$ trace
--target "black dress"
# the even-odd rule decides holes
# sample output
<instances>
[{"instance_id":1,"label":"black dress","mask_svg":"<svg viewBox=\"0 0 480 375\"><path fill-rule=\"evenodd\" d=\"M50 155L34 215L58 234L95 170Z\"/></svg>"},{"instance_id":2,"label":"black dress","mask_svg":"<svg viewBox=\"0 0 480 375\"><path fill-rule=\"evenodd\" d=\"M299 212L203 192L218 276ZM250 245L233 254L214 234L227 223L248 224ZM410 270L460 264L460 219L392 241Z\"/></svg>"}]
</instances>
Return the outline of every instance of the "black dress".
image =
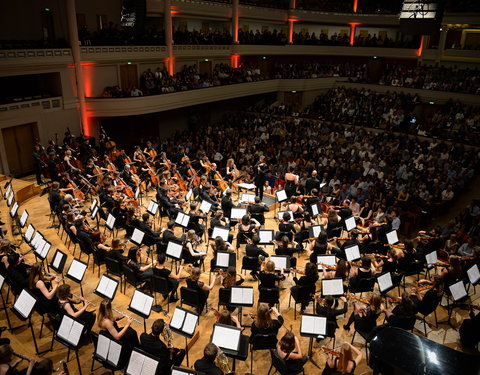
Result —
<instances>
[{"instance_id":1,"label":"black dress","mask_svg":"<svg viewBox=\"0 0 480 375\"><path fill-rule=\"evenodd\" d=\"M91 331L92 326L95 322L95 318L96 316L94 312L88 311L84 311L78 318L74 318L76 319L83 323L84 323L84 332L82 333L86 334ZM67 314L65 307L66 304L69 303L73 311L76 312L78 311L72 303L68 302L59 302L59 306L61 310L64 314Z\"/></svg>"}]
</instances>

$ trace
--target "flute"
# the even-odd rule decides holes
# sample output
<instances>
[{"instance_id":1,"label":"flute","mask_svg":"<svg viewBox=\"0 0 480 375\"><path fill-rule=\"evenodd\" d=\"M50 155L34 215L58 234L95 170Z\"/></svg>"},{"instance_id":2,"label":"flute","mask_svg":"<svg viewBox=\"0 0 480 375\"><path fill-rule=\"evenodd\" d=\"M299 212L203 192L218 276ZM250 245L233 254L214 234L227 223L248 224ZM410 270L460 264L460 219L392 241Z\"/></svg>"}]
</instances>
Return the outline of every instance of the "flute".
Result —
<instances>
[{"instance_id":1,"label":"flute","mask_svg":"<svg viewBox=\"0 0 480 375\"><path fill-rule=\"evenodd\" d=\"M123 316L123 317L130 318L135 322L139 324L141 324L143 323L138 320L128 315L123 312L116 309L112 308L113 311Z\"/></svg>"},{"instance_id":2,"label":"flute","mask_svg":"<svg viewBox=\"0 0 480 375\"><path fill-rule=\"evenodd\" d=\"M82 301L86 304L92 305L90 306L96 307L94 306L96 305L91 302L86 300L82 297L72 293L72 296L77 298L81 300L84 300Z\"/></svg>"},{"instance_id":3,"label":"flute","mask_svg":"<svg viewBox=\"0 0 480 375\"><path fill-rule=\"evenodd\" d=\"M59 276L52 273L50 273L46 272L45 275L49 277L57 278L62 281L64 281L65 280L64 276Z\"/></svg>"}]
</instances>

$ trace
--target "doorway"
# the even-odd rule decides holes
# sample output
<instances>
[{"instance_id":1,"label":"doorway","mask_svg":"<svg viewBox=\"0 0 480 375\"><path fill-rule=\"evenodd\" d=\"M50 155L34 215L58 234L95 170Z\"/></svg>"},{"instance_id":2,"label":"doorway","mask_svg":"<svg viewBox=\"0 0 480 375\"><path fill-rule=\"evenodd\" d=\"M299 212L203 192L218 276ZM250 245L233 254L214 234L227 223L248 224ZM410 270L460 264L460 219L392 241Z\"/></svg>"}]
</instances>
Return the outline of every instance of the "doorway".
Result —
<instances>
[{"instance_id":1,"label":"doorway","mask_svg":"<svg viewBox=\"0 0 480 375\"><path fill-rule=\"evenodd\" d=\"M127 65L122 65L121 64L120 69L121 89L130 91L132 87L139 87L138 80L137 70L137 66L133 64L129 64Z\"/></svg>"},{"instance_id":2,"label":"doorway","mask_svg":"<svg viewBox=\"0 0 480 375\"><path fill-rule=\"evenodd\" d=\"M33 149L38 133L38 131L36 123L30 123L11 127L3 128L2 133L7 158L8 166L11 175L15 177L25 176L34 172Z\"/></svg>"}]
</instances>

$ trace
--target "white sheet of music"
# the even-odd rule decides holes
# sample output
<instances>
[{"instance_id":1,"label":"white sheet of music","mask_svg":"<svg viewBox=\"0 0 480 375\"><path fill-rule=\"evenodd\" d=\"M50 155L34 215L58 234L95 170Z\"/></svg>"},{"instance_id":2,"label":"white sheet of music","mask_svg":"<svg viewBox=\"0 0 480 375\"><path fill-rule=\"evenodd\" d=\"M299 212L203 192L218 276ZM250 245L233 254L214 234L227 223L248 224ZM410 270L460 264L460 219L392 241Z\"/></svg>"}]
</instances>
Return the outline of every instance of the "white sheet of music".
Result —
<instances>
[{"instance_id":1,"label":"white sheet of music","mask_svg":"<svg viewBox=\"0 0 480 375\"><path fill-rule=\"evenodd\" d=\"M94 198L91 204L89 209L91 213L94 210L98 203L97 199L95 198Z\"/></svg>"},{"instance_id":2,"label":"white sheet of music","mask_svg":"<svg viewBox=\"0 0 480 375\"><path fill-rule=\"evenodd\" d=\"M170 322L170 326L173 328L180 330L182 329L183 321L184 323L186 313L184 310L177 308L176 308L174 312L173 316Z\"/></svg>"},{"instance_id":3,"label":"white sheet of music","mask_svg":"<svg viewBox=\"0 0 480 375\"><path fill-rule=\"evenodd\" d=\"M438 252L434 251L432 252L425 255L425 256L427 264L432 265L430 264L434 264L438 262L437 253Z\"/></svg>"},{"instance_id":4,"label":"white sheet of music","mask_svg":"<svg viewBox=\"0 0 480 375\"><path fill-rule=\"evenodd\" d=\"M323 279L322 282L322 293L324 296L329 295L343 295L344 292L342 279Z\"/></svg>"},{"instance_id":5,"label":"white sheet of music","mask_svg":"<svg viewBox=\"0 0 480 375\"><path fill-rule=\"evenodd\" d=\"M120 357L122 346L114 341L110 340L110 344L108 354L107 360L114 364L116 366L118 363Z\"/></svg>"},{"instance_id":6,"label":"white sheet of music","mask_svg":"<svg viewBox=\"0 0 480 375\"><path fill-rule=\"evenodd\" d=\"M106 337L103 335L99 335L98 338L96 354L102 359L105 360L108 358L108 355L110 343L111 340Z\"/></svg>"},{"instance_id":7,"label":"white sheet of music","mask_svg":"<svg viewBox=\"0 0 480 375\"><path fill-rule=\"evenodd\" d=\"M0 290L2 289L4 282L5 279L4 276L3 277L0 273Z\"/></svg>"},{"instance_id":8,"label":"white sheet of music","mask_svg":"<svg viewBox=\"0 0 480 375\"><path fill-rule=\"evenodd\" d=\"M191 197L192 197L193 191L191 188L187 193L185 197L185 199L187 202L190 201Z\"/></svg>"},{"instance_id":9,"label":"white sheet of music","mask_svg":"<svg viewBox=\"0 0 480 375\"><path fill-rule=\"evenodd\" d=\"M145 356L143 366L141 375L146 375L155 374L157 367L159 362L149 357Z\"/></svg>"},{"instance_id":10,"label":"white sheet of music","mask_svg":"<svg viewBox=\"0 0 480 375\"><path fill-rule=\"evenodd\" d=\"M317 256L317 263L323 263L327 265L334 266L335 268L336 264L336 259L335 255L321 255ZM318 270L323 270L323 266L319 264L318 266Z\"/></svg>"},{"instance_id":11,"label":"white sheet of music","mask_svg":"<svg viewBox=\"0 0 480 375\"><path fill-rule=\"evenodd\" d=\"M254 194L242 193L240 201L242 203L254 203L255 201L255 196Z\"/></svg>"},{"instance_id":12,"label":"white sheet of music","mask_svg":"<svg viewBox=\"0 0 480 375\"><path fill-rule=\"evenodd\" d=\"M140 187L137 187L134 193L134 199L137 200L139 196L140 192Z\"/></svg>"},{"instance_id":13,"label":"white sheet of music","mask_svg":"<svg viewBox=\"0 0 480 375\"><path fill-rule=\"evenodd\" d=\"M147 212L148 212L153 215L157 215L156 214L158 210L158 204L154 200L150 200L149 204L147 208Z\"/></svg>"},{"instance_id":14,"label":"white sheet of music","mask_svg":"<svg viewBox=\"0 0 480 375\"><path fill-rule=\"evenodd\" d=\"M46 243L47 242L44 237L40 235L37 241L35 241L35 245L34 244L35 250L35 252L39 255L40 255L42 250ZM33 239L35 240L35 238Z\"/></svg>"},{"instance_id":15,"label":"white sheet of music","mask_svg":"<svg viewBox=\"0 0 480 375\"><path fill-rule=\"evenodd\" d=\"M35 229L33 225L31 224L29 224L25 233L25 238L27 242L30 242L35 231Z\"/></svg>"},{"instance_id":16,"label":"white sheet of music","mask_svg":"<svg viewBox=\"0 0 480 375\"><path fill-rule=\"evenodd\" d=\"M181 257L183 246L180 244L170 241L167 246L166 254L177 259L180 259Z\"/></svg>"},{"instance_id":17,"label":"white sheet of music","mask_svg":"<svg viewBox=\"0 0 480 375\"><path fill-rule=\"evenodd\" d=\"M358 244L353 246L345 248L345 252L347 260L348 261L354 261L358 259L360 259L360 253Z\"/></svg>"},{"instance_id":18,"label":"white sheet of music","mask_svg":"<svg viewBox=\"0 0 480 375\"><path fill-rule=\"evenodd\" d=\"M47 241L46 240L42 248L39 252L39 254L44 260L47 257L48 253L49 252L51 247L51 243Z\"/></svg>"},{"instance_id":19,"label":"white sheet of music","mask_svg":"<svg viewBox=\"0 0 480 375\"><path fill-rule=\"evenodd\" d=\"M387 290L393 286L393 284L391 274L392 273L388 272L378 277L377 280L379 286L380 292Z\"/></svg>"},{"instance_id":20,"label":"white sheet of music","mask_svg":"<svg viewBox=\"0 0 480 375\"><path fill-rule=\"evenodd\" d=\"M12 186L13 185L9 184L7 189L5 193L4 194L4 199L5 199L9 196L12 191Z\"/></svg>"},{"instance_id":21,"label":"white sheet of music","mask_svg":"<svg viewBox=\"0 0 480 375\"><path fill-rule=\"evenodd\" d=\"M239 183L238 186L239 188L243 188L248 190L252 190L256 188L255 184L247 183Z\"/></svg>"},{"instance_id":22,"label":"white sheet of music","mask_svg":"<svg viewBox=\"0 0 480 375\"><path fill-rule=\"evenodd\" d=\"M463 281L459 281L454 284L449 286L450 291L455 301L457 301L467 296L467 292L464 285Z\"/></svg>"},{"instance_id":23,"label":"white sheet of music","mask_svg":"<svg viewBox=\"0 0 480 375\"><path fill-rule=\"evenodd\" d=\"M196 315L187 313L183 325L182 331L186 332L187 334L191 335L194 333L196 326L198 318Z\"/></svg>"},{"instance_id":24,"label":"white sheet of music","mask_svg":"<svg viewBox=\"0 0 480 375\"><path fill-rule=\"evenodd\" d=\"M136 290L135 290L129 307L145 315L149 315L152 305L153 301L153 297L150 296L140 291Z\"/></svg>"},{"instance_id":25,"label":"white sheet of music","mask_svg":"<svg viewBox=\"0 0 480 375\"><path fill-rule=\"evenodd\" d=\"M232 287L231 290L231 303L236 304L252 304L253 302L253 288L251 287Z\"/></svg>"},{"instance_id":26,"label":"white sheet of music","mask_svg":"<svg viewBox=\"0 0 480 375\"><path fill-rule=\"evenodd\" d=\"M112 298L118 284L118 282L103 275L96 289L96 291L100 293L108 298Z\"/></svg>"},{"instance_id":27,"label":"white sheet of music","mask_svg":"<svg viewBox=\"0 0 480 375\"><path fill-rule=\"evenodd\" d=\"M269 230L259 230L259 233L260 243L265 244L265 243L269 243L273 241L273 231Z\"/></svg>"},{"instance_id":28,"label":"white sheet of music","mask_svg":"<svg viewBox=\"0 0 480 375\"><path fill-rule=\"evenodd\" d=\"M275 270L279 271L283 268L284 269L288 268L287 265L287 258L282 256L271 256L270 259L270 261L274 262L275 266Z\"/></svg>"},{"instance_id":29,"label":"white sheet of music","mask_svg":"<svg viewBox=\"0 0 480 375\"><path fill-rule=\"evenodd\" d=\"M322 230L322 226L318 225L314 225L316 226L312 226L313 235L316 239L318 237Z\"/></svg>"},{"instance_id":30,"label":"white sheet of music","mask_svg":"<svg viewBox=\"0 0 480 375\"><path fill-rule=\"evenodd\" d=\"M19 206L18 202L15 202L10 211L10 214L12 218L15 216L18 210Z\"/></svg>"},{"instance_id":31,"label":"white sheet of music","mask_svg":"<svg viewBox=\"0 0 480 375\"><path fill-rule=\"evenodd\" d=\"M212 205L211 203L205 200L202 200L199 210L206 214L208 214L209 213Z\"/></svg>"},{"instance_id":32,"label":"white sheet of music","mask_svg":"<svg viewBox=\"0 0 480 375\"><path fill-rule=\"evenodd\" d=\"M66 274L77 280L82 281L83 278L86 270L87 269L87 265L75 259L74 259L71 264L69 269Z\"/></svg>"},{"instance_id":33,"label":"white sheet of music","mask_svg":"<svg viewBox=\"0 0 480 375\"><path fill-rule=\"evenodd\" d=\"M312 214L314 215L318 215L319 213L318 207L317 204L312 204L311 206Z\"/></svg>"},{"instance_id":34,"label":"white sheet of music","mask_svg":"<svg viewBox=\"0 0 480 375\"><path fill-rule=\"evenodd\" d=\"M57 268L58 269L62 260L64 256L64 254L60 252L56 252L54 259L52 263L53 267Z\"/></svg>"},{"instance_id":35,"label":"white sheet of music","mask_svg":"<svg viewBox=\"0 0 480 375\"><path fill-rule=\"evenodd\" d=\"M107 218L106 225L108 229L112 230L114 227L116 219L113 215L109 213Z\"/></svg>"},{"instance_id":36,"label":"white sheet of music","mask_svg":"<svg viewBox=\"0 0 480 375\"><path fill-rule=\"evenodd\" d=\"M99 206L95 207L93 211L91 213L91 218L92 220L95 219L99 208L97 207Z\"/></svg>"},{"instance_id":37,"label":"white sheet of music","mask_svg":"<svg viewBox=\"0 0 480 375\"><path fill-rule=\"evenodd\" d=\"M326 184L327 183L320 183L319 188L320 186L320 189L324 187Z\"/></svg>"},{"instance_id":38,"label":"white sheet of music","mask_svg":"<svg viewBox=\"0 0 480 375\"><path fill-rule=\"evenodd\" d=\"M127 375L141 375L145 357L146 356L140 353L135 350L133 350L130 357L126 372Z\"/></svg>"},{"instance_id":39,"label":"white sheet of music","mask_svg":"<svg viewBox=\"0 0 480 375\"><path fill-rule=\"evenodd\" d=\"M32 239L31 244L35 249L37 249L38 243L43 237L40 232L36 232Z\"/></svg>"},{"instance_id":40,"label":"white sheet of music","mask_svg":"<svg viewBox=\"0 0 480 375\"><path fill-rule=\"evenodd\" d=\"M356 224L354 216L349 218L345 219L345 222L346 230L349 231L355 228L356 228Z\"/></svg>"},{"instance_id":41,"label":"white sheet of music","mask_svg":"<svg viewBox=\"0 0 480 375\"><path fill-rule=\"evenodd\" d=\"M231 209L231 214L230 218L233 219L240 219L247 214L247 209L245 208L241 208L235 207Z\"/></svg>"},{"instance_id":42,"label":"white sheet of music","mask_svg":"<svg viewBox=\"0 0 480 375\"><path fill-rule=\"evenodd\" d=\"M285 190L280 190L276 191L276 194L278 202L282 202L287 200L288 198Z\"/></svg>"},{"instance_id":43,"label":"white sheet of music","mask_svg":"<svg viewBox=\"0 0 480 375\"><path fill-rule=\"evenodd\" d=\"M21 314L24 318L28 318L35 304L36 300L34 297L24 290L23 289L21 293L15 302L14 305L15 310Z\"/></svg>"},{"instance_id":44,"label":"white sheet of music","mask_svg":"<svg viewBox=\"0 0 480 375\"><path fill-rule=\"evenodd\" d=\"M318 316L303 315L301 322L301 333L317 335L321 335L322 336L326 335L326 330L327 318Z\"/></svg>"},{"instance_id":45,"label":"white sheet of music","mask_svg":"<svg viewBox=\"0 0 480 375\"><path fill-rule=\"evenodd\" d=\"M278 218L279 220L283 220L284 218L284 214L288 212L290 215L290 221L294 221L293 214L293 212L289 210L285 211L279 211L278 214Z\"/></svg>"},{"instance_id":46,"label":"white sheet of music","mask_svg":"<svg viewBox=\"0 0 480 375\"><path fill-rule=\"evenodd\" d=\"M475 264L467 270L467 273L469 280L472 284L476 284L480 279L480 272L477 264Z\"/></svg>"},{"instance_id":47,"label":"white sheet of music","mask_svg":"<svg viewBox=\"0 0 480 375\"><path fill-rule=\"evenodd\" d=\"M67 341L69 337L72 326L73 326L74 320L67 315L65 314L62 319L60 326L58 330L57 335L61 338Z\"/></svg>"},{"instance_id":48,"label":"white sheet of music","mask_svg":"<svg viewBox=\"0 0 480 375\"><path fill-rule=\"evenodd\" d=\"M131 238L132 242L133 242L138 245L139 245L142 243L143 239L145 233L137 228L135 228Z\"/></svg>"},{"instance_id":49,"label":"white sheet of music","mask_svg":"<svg viewBox=\"0 0 480 375\"><path fill-rule=\"evenodd\" d=\"M13 191L11 192L10 193L7 199L7 205L10 206L14 198L14 194Z\"/></svg>"},{"instance_id":50,"label":"white sheet of music","mask_svg":"<svg viewBox=\"0 0 480 375\"><path fill-rule=\"evenodd\" d=\"M241 330L231 329L215 325L214 328L214 332L212 338L212 343L218 346L218 347L227 349L235 351L238 349L238 343L240 338Z\"/></svg>"},{"instance_id":51,"label":"white sheet of music","mask_svg":"<svg viewBox=\"0 0 480 375\"><path fill-rule=\"evenodd\" d=\"M217 254L216 265L217 267L221 267L228 268L229 266L229 261L230 257L229 253L226 253L220 252L218 253Z\"/></svg>"},{"instance_id":52,"label":"white sheet of music","mask_svg":"<svg viewBox=\"0 0 480 375\"><path fill-rule=\"evenodd\" d=\"M387 233L386 235L388 243L388 244L392 245L397 243L399 241L398 239L398 235L396 230L394 230L392 231Z\"/></svg>"},{"instance_id":53,"label":"white sheet of music","mask_svg":"<svg viewBox=\"0 0 480 375\"><path fill-rule=\"evenodd\" d=\"M25 209L22 214L20 220L20 226L23 228L24 227L29 216L29 214L27 210Z\"/></svg>"},{"instance_id":54,"label":"white sheet of music","mask_svg":"<svg viewBox=\"0 0 480 375\"><path fill-rule=\"evenodd\" d=\"M175 223L184 227L187 227L190 219L190 216L185 214L179 211L175 220Z\"/></svg>"},{"instance_id":55,"label":"white sheet of music","mask_svg":"<svg viewBox=\"0 0 480 375\"><path fill-rule=\"evenodd\" d=\"M225 241L228 241L229 229L220 227L214 227L212 234L212 238L214 239L219 236L220 237Z\"/></svg>"}]
</instances>

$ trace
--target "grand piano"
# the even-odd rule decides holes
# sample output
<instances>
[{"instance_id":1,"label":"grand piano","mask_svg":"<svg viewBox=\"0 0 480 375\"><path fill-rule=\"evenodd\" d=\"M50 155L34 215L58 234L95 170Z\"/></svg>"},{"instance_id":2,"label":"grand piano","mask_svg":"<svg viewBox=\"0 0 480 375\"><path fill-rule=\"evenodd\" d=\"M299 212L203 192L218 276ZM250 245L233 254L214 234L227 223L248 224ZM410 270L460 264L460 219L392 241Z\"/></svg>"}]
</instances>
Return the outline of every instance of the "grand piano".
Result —
<instances>
[{"instance_id":1,"label":"grand piano","mask_svg":"<svg viewBox=\"0 0 480 375\"><path fill-rule=\"evenodd\" d=\"M396 375L480 375L480 356L472 355L460 352L409 332L398 328L389 327L380 331L370 342L370 365L373 370L373 374Z\"/></svg>"}]
</instances>

